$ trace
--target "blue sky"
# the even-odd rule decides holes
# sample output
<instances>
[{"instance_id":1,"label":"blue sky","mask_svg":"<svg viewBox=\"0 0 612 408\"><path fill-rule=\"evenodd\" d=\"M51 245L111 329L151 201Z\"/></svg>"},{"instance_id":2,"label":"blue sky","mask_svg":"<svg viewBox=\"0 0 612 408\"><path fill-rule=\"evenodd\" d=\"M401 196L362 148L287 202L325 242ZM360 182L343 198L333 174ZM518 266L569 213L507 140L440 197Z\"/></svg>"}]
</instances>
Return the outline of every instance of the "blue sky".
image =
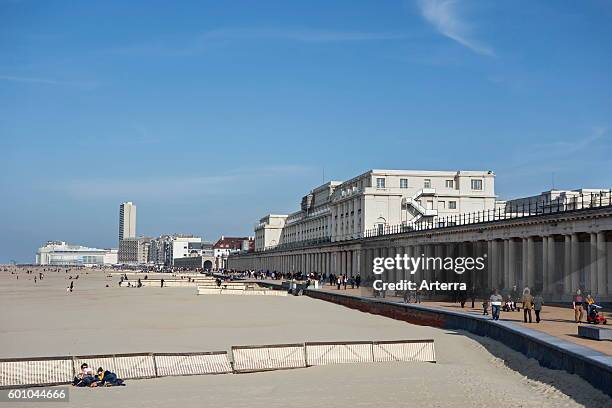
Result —
<instances>
[{"instance_id":1,"label":"blue sky","mask_svg":"<svg viewBox=\"0 0 612 408\"><path fill-rule=\"evenodd\" d=\"M33 261L36 248L50 238L101 247L116 247L119 202L130 200L138 205L138 233L149 235L177 232L194 233L214 241L219 235L251 235L255 220L269 212L295 211L303 194L326 179L347 179L371 168L495 170L497 192L502 199L548 190L554 178L556 188L612 187L612 1L312 1L304 2L284 1L0 1L0 250L0 261Z\"/></svg>"}]
</instances>

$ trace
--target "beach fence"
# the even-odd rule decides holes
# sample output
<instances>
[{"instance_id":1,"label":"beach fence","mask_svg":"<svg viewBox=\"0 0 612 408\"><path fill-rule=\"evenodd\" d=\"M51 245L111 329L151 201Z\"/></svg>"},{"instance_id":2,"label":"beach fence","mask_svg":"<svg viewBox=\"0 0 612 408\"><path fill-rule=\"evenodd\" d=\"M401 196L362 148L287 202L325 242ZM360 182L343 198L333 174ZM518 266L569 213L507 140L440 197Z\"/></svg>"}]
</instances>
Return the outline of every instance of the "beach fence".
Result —
<instances>
[{"instance_id":1,"label":"beach fence","mask_svg":"<svg viewBox=\"0 0 612 408\"><path fill-rule=\"evenodd\" d=\"M67 356L53 357L0 359L0 389L19 387L44 386L57 385L71 383L73 379L81 370L81 364L85 363L94 370L100 367L116 373L121 379L137 379L170 376L219 374L232 373L232 368L226 351L214 352L176 353L136 353L105 355Z\"/></svg>"},{"instance_id":2,"label":"beach fence","mask_svg":"<svg viewBox=\"0 0 612 408\"><path fill-rule=\"evenodd\" d=\"M306 367L306 357L304 343L298 344L285 344L269 345L247 346L233 346L231 350L233 358L233 366L235 372L247 372L264 371L294 368L302 368Z\"/></svg>"},{"instance_id":3,"label":"beach fence","mask_svg":"<svg viewBox=\"0 0 612 408\"><path fill-rule=\"evenodd\" d=\"M81 370L81 364L85 363L94 370L100 367L115 372L121 379L139 379L172 376L229 374L300 368L333 364L385 362L397 361L402 362L436 362L433 338L420 340L366 341L324 342L313 342L284 344L231 346L231 356L226 351L173 353L130 353L122 354L0 359L0 389L68 384Z\"/></svg>"}]
</instances>

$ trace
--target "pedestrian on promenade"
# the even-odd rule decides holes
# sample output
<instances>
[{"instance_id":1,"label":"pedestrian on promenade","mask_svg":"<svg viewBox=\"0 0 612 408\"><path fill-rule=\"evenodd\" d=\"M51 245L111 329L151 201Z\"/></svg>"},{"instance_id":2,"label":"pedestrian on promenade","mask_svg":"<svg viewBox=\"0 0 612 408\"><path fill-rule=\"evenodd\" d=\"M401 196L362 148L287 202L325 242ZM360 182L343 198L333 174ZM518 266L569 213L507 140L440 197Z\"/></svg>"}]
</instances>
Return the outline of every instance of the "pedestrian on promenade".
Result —
<instances>
[{"instance_id":1,"label":"pedestrian on promenade","mask_svg":"<svg viewBox=\"0 0 612 408\"><path fill-rule=\"evenodd\" d=\"M497 289L494 289L493 293L490 297L490 300L492 308L492 316L493 320L499 320L499 318L500 310L503 299L503 297L499 294Z\"/></svg>"},{"instance_id":2,"label":"pedestrian on promenade","mask_svg":"<svg viewBox=\"0 0 612 408\"><path fill-rule=\"evenodd\" d=\"M347 289L348 277L346 276L344 276L342 281L344 290L346 290Z\"/></svg>"},{"instance_id":3,"label":"pedestrian on promenade","mask_svg":"<svg viewBox=\"0 0 612 408\"><path fill-rule=\"evenodd\" d=\"M540 314L544 302L542 294L539 291L535 296L533 302L535 315L536 317L536 323L538 323L541 321Z\"/></svg>"},{"instance_id":4,"label":"pedestrian on promenade","mask_svg":"<svg viewBox=\"0 0 612 408\"><path fill-rule=\"evenodd\" d=\"M572 305L573 305L575 321L577 323L581 323L581 322L583 315L583 309L584 297L583 297L580 289L578 289L573 297Z\"/></svg>"},{"instance_id":5,"label":"pedestrian on promenade","mask_svg":"<svg viewBox=\"0 0 612 408\"><path fill-rule=\"evenodd\" d=\"M336 281L337 289L338 290L340 290L342 281L342 275L338 276Z\"/></svg>"},{"instance_id":6,"label":"pedestrian on promenade","mask_svg":"<svg viewBox=\"0 0 612 408\"><path fill-rule=\"evenodd\" d=\"M484 299L482 304L483 310L483 315L488 315L488 300L486 299Z\"/></svg>"},{"instance_id":7,"label":"pedestrian on promenade","mask_svg":"<svg viewBox=\"0 0 612 408\"><path fill-rule=\"evenodd\" d=\"M527 317L529 317L529 323L532 323L532 315L531 311L533 307L533 303L534 297L530 294L530 290L527 286L523 291L523 296L522 300L524 315L524 322L527 323Z\"/></svg>"},{"instance_id":8,"label":"pedestrian on promenade","mask_svg":"<svg viewBox=\"0 0 612 408\"><path fill-rule=\"evenodd\" d=\"M360 275L356 275L358 276L355 279L356 287L359 289L361 281L361 279Z\"/></svg>"}]
</instances>

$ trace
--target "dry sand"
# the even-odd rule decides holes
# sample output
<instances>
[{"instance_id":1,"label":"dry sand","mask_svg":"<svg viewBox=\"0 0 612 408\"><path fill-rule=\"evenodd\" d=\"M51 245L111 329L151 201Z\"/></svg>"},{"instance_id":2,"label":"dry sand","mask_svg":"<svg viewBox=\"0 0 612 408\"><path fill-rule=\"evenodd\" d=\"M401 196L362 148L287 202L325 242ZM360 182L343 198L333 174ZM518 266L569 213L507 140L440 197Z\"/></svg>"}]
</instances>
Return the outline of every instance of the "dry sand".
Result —
<instances>
[{"instance_id":1,"label":"dry sand","mask_svg":"<svg viewBox=\"0 0 612 408\"><path fill-rule=\"evenodd\" d=\"M166 407L170 406L191 407L212 406L229 407L322 406L442 406L507 407L612 406L612 401L580 378L561 371L548 370L497 342L457 332L413 325L380 316L371 315L307 297L197 296L194 288L118 288L116 278L106 278L105 272L91 271L86 275L81 270L73 294L64 291L69 282L63 273L47 273L44 281L34 284L31 276L20 273L19 281L5 272L0 273L0 356L5 357L157 351L201 351L226 350L232 345L316 341L434 338L438 363L382 363L359 365L352 364L252 374L166 378L128 381L128 387L96 389L71 389L71 406L88 407Z\"/></svg>"}]
</instances>

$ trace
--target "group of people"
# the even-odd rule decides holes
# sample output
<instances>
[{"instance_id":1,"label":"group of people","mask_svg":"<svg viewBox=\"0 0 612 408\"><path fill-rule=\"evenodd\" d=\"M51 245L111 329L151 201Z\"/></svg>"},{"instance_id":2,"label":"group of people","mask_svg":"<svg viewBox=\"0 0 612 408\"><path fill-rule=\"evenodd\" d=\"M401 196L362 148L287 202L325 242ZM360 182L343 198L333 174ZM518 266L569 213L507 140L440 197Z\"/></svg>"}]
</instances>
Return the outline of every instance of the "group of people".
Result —
<instances>
[{"instance_id":1,"label":"group of people","mask_svg":"<svg viewBox=\"0 0 612 408\"><path fill-rule=\"evenodd\" d=\"M572 301L572 305L574 312L574 318L576 323L581 323L585 312L586 312L586 321L588 322L590 316L593 320L597 315L597 309L600 308L596 303L595 300L590 293L585 296L583 295L581 290L579 288L573 297Z\"/></svg>"},{"instance_id":2,"label":"group of people","mask_svg":"<svg viewBox=\"0 0 612 408\"><path fill-rule=\"evenodd\" d=\"M499 320L500 313L502 310L507 312L514 311L520 311L520 308L517 306L515 298L510 293L504 301L504 298L497 289L495 289L488 300L486 298L483 302L483 315L488 315L489 301L491 306L491 314L493 320ZM540 314L544 304L544 300L541 293L532 294L530 289L527 286L523 291L523 295L520 301L522 304L524 323L532 323L532 310L534 311L536 323L540 323L541 319Z\"/></svg>"},{"instance_id":3,"label":"group of people","mask_svg":"<svg viewBox=\"0 0 612 408\"><path fill-rule=\"evenodd\" d=\"M336 285L337 290L343 289L346 290L348 285L350 285L352 289L360 287L361 283L361 277L358 275L354 277L345 275L339 275L329 274L328 281L330 286ZM321 278L319 282L323 283L323 278Z\"/></svg>"},{"instance_id":4,"label":"group of people","mask_svg":"<svg viewBox=\"0 0 612 408\"><path fill-rule=\"evenodd\" d=\"M81 372L73 379L73 385L79 387L88 387L111 386L125 386L124 380L118 378L117 374L99 367L95 373L92 368L90 368L86 362L81 365Z\"/></svg>"}]
</instances>

